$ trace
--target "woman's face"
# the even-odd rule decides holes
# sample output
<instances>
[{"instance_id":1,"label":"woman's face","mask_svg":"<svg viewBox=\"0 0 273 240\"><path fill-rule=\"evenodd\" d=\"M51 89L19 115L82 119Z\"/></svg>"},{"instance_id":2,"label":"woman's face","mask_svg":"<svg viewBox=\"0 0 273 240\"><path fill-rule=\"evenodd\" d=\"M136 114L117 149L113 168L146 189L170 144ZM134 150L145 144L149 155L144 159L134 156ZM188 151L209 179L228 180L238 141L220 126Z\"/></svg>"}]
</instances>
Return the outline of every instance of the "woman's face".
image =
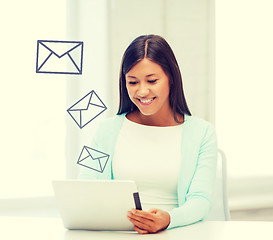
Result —
<instances>
[{"instance_id":1,"label":"woman's face","mask_svg":"<svg viewBox=\"0 0 273 240\"><path fill-rule=\"evenodd\" d=\"M161 116L159 115L169 114L171 110L169 103L169 81L168 77L163 70L160 65L151 61L145 57L139 62L125 75L126 81L126 85L129 96L131 100L138 108L141 113L146 116L156 115Z\"/></svg>"}]
</instances>

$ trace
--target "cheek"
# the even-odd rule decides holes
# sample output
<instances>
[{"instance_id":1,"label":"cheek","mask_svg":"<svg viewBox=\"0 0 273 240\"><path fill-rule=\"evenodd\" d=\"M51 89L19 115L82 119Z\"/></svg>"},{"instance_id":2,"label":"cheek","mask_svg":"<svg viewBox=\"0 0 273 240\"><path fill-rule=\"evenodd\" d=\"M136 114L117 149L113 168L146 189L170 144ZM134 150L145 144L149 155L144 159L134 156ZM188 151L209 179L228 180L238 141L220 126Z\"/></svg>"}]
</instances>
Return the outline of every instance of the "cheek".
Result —
<instances>
[{"instance_id":1,"label":"cheek","mask_svg":"<svg viewBox=\"0 0 273 240\"><path fill-rule=\"evenodd\" d=\"M170 90L168 86L166 85L162 86L161 85L160 89L157 89L157 92L164 98L170 97L169 96L169 94Z\"/></svg>"}]
</instances>

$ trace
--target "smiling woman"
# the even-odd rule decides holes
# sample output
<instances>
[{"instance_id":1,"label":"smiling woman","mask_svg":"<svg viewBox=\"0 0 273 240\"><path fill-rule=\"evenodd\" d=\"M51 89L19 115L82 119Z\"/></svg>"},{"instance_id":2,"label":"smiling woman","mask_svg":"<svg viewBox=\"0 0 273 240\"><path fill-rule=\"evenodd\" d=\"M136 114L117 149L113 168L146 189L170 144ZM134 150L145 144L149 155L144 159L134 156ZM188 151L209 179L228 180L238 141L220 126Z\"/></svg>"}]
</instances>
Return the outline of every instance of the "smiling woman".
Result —
<instances>
[{"instance_id":1,"label":"smiling woman","mask_svg":"<svg viewBox=\"0 0 273 240\"><path fill-rule=\"evenodd\" d=\"M141 124L149 125L149 121L154 121L155 123L156 119L161 119L162 123L160 125L172 124L166 121L166 116L170 116L172 112L169 103L169 80L167 76L159 65L146 58L144 58L131 69L126 75L126 85L130 99L137 107L140 112L134 112L137 113L142 113L138 117L132 113L127 115L128 119L133 120L139 118ZM151 119L151 115L153 116L154 120Z\"/></svg>"},{"instance_id":2,"label":"smiling woman","mask_svg":"<svg viewBox=\"0 0 273 240\"><path fill-rule=\"evenodd\" d=\"M217 149L216 135L213 126L205 121L192 116L187 106L183 91L181 74L174 54L165 39L157 35L144 35L135 39L125 51L122 61L119 80L120 98L119 109L117 115L102 122L94 138L92 145L109 154L109 163L101 175L82 168L79 178L86 178L134 180L137 185L144 210L134 210L128 212L128 220L133 224L136 231L140 233L152 233L169 228L187 225L205 219L209 211L216 167Z\"/></svg>"},{"instance_id":3,"label":"smiling woman","mask_svg":"<svg viewBox=\"0 0 273 240\"><path fill-rule=\"evenodd\" d=\"M148 121L163 119L161 124L165 126L171 125L183 122L183 114L185 113L191 115L186 102L182 85L182 79L178 64L172 50L167 42L160 36L149 35L136 38L126 50L123 57L120 73L120 104L118 114L121 114L129 111L132 112L140 106L145 106L149 101L153 106L147 108L138 108L143 115L138 117L143 124ZM153 117L145 120L145 116L144 109L147 111L153 111ZM129 115L128 118L136 119L137 111L136 113ZM146 125L153 125L151 123L146 123ZM174 115L169 119L165 119L168 117ZM169 99L169 94L173 96Z\"/></svg>"}]
</instances>

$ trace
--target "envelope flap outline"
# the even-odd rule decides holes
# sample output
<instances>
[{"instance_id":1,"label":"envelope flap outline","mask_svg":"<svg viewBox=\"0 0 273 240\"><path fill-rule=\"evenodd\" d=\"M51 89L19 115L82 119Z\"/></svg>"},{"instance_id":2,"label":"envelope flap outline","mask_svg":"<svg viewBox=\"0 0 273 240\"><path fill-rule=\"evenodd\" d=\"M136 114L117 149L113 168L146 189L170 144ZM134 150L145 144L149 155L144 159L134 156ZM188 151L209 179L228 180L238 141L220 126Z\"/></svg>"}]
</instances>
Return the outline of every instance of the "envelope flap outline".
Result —
<instances>
[{"instance_id":1,"label":"envelope flap outline","mask_svg":"<svg viewBox=\"0 0 273 240\"><path fill-rule=\"evenodd\" d=\"M92 96L92 92L94 91L92 91L86 95L73 105L68 109L68 111L72 111L87 110L89 106Z\"/></svg>"},{"instance_id":2,"label":"envelope flap outline","mask_svg":"<svg viewBox=\"0 0 273 240\"><path fill-rule=\"evenodd\" d=\"M99 160L101 158L107 157L108 159L109 155L100 151L93 149L89 147L85 146L85 150L86 149L93 160Z\"/></svg>"},{"instance_id":3,"label":"envelope flap outline","mask_svg":"<svg viewBox=\"0 0 273 240\"><path fill-rule=\"evenodd\" d=\"M95 92L93 89L91 92L86 95L73 105L67 110L70 111L75 111L84 110L88 110L89 106L90 105L97 106L95 107L100 107L106 109L108 109L99 97ZM88 96L89 95L91 96Z\"/></svg>"},{"instance_id":4,"label":"envelope flap outline","mask_svg":"<svg viewBox=\"0 0 273 240\"><path fill-rule=\"evenodd\" d=\"M78 160L77 163L81 163L80 162L85 160L86 159L90 157L90 155L86 148L86 146L84 146L81 152Z\"/></svg>"},{"instance_id":5,"label":"envelope flap outline","mask_svg":"<svg viewBox=\"0 0 273 240\"><path fill-rule=\"evenodd\" d=\"M83 42L67 41L57 41L43 40L39 40L39 43L42 45L59 58L60 58L72 51L76 48L83 45ZM59 48L62 47L62 49Z\"/></svg>"},{"instance_id":6,"label":"envelope flap outline","mask_svg":"<svg viewBox=\"0 0 273 240\"><path fill-rule=\"evenodd\" d=\"M92 91L92 95L90 99L90 104L95 106L100 107L106 108L106 107L105 105L96 93L95 91Z\"/></svg>"}]
</instances>

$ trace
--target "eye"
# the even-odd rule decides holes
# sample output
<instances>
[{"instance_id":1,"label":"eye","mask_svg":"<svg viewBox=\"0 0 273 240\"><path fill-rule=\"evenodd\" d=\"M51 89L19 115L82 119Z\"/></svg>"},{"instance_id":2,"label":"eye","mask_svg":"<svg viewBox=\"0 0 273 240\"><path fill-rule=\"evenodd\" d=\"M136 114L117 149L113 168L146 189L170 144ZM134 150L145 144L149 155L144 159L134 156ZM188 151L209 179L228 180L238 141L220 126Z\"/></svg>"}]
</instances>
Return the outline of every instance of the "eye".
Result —
<instances>
[{"instance_id":1,"label":"eye","mask_svg":"<svg viewBox=\"0 0 273 240\"><path fill-rule=\"evenodd\" d=\"M137 81L129 81L128 84L130 85L134 85L138 83Z\"/></svg>"},{"instance_id":2,"label":"eye","mask_svg":"<svg viewBox=\"0 0 273 240\"><path fill-rule=\"evenodd\" d=\"M153 80L148 80L149 83L154 83L159 79L155 79Z\"/></svg>"}]
</instances>

